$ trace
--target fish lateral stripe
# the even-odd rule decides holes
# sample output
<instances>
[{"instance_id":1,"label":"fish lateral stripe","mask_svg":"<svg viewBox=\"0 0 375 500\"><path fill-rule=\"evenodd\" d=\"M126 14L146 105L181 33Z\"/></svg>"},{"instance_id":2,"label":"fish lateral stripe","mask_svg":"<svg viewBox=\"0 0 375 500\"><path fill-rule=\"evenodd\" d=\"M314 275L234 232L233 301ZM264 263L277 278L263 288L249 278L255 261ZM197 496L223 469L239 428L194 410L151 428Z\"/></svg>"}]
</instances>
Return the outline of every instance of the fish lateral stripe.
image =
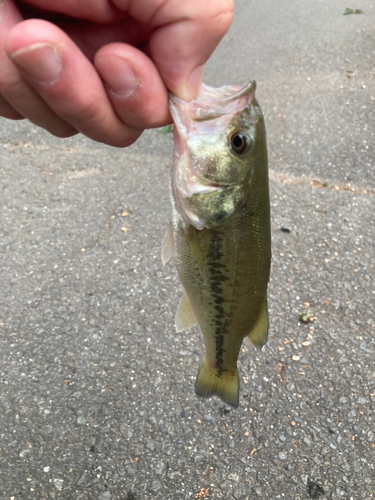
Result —
<instances>
[{"instance_id":1,"label":"fish lateral stripe","mask_svg":"<svg viewBox=\"0 0 375 500\"><path fill-rule=\"evenodd\" d=\"M188 242L192 252L202 278L203 284L206 285L206 276L203 257L199 244L197 235L197 231L195 227L191 225L189 225L187 234L183 230L182 233Z\"/></svg>"},{"instance_id":2,"label":"fish lateral stripe","mask_svg":"<svg viewBox=\"0 0 375 500\"><path fill-rule=\"evenodd\" d=\"M225 265L223 260L224 256L222 249L223 245L221 237L215 232L212 236L209 251L210 258L208 262L208 266L211 278L210 286L212 294L214 298L214 309L217 313L215 317L215 367L219 375L221 375L225 369L224 364L224 349L223 349L226 332L225 319L225 311L223 306L225 301L224 294L224 288L223 286L226 280L225 269Z\"/></svg>"}]
</instances>

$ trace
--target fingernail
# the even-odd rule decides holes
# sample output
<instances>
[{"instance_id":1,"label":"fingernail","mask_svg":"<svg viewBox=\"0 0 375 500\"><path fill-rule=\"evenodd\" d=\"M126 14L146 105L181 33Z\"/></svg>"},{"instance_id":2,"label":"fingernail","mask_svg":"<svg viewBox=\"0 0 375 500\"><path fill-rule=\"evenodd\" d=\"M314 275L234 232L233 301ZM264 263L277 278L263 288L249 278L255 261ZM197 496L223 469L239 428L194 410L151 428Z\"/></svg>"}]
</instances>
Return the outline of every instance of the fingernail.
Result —
<instances>
[{"instance_id":1,"label":"fingernail","mask_svg":"<svg viewBox=\"0 0 375 500\"><path fill-rule=\"evenodd\" d=\"M206 66L202 65L194 70L190 76L188 80L187 86L190 93L190 96L192 100L197 98L199 94L201 86L203 79L205 67Z\"/></svg>"},{"instance_id":2,"label":"fingernail","mask_svg":"<svg viewBox=\"0 0 375 500\"><path fill-rule=\"evenodd\" d=\"M117 97L126 98L132 95L139 85L139 80L136 76L133 70L128 63L128 62L121 58L114 55L103 57L95 61L95 64L107 86L111 93L112 93Z\"/></svg>"},{"instance_id":3,"label":"fingernail","mask_svg":"<svg viewBox=\"0 0 375 500\"><path fill-rule=\"evenodd\" d=\"M204 65L198 67L192 72L190 76L181 86L176 93L177 96L186 101L190 101L195 99L198 97L203 79L205 67Z\"/></svg>"},{"instance_id":4,"label":"fingernail","mask_svg":"<svg viewBox=\"0 0 375 500\"><path fill-rule=\"evenodd\" d=\"M12 53L11 57L13 61L29 74L32 79L39 83L50 85L56 82L60 76L63 68L62 65L62 59L56 47L47 43L38 43L18 50Z\"/></svg>"}]
</instances>

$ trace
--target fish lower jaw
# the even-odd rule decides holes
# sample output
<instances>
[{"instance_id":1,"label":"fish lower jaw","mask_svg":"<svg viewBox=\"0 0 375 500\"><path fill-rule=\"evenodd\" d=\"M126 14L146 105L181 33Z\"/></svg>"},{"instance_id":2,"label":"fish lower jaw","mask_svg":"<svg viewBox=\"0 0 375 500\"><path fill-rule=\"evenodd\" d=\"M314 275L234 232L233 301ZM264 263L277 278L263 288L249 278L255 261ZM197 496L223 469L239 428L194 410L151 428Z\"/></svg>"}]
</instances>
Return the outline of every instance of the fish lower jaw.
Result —
<instances>
[{"instance_id":1,"label":"fish lower jaw","mask_svg":"<svg viewBox=\"0 0 375 500\"><path fill-rule=\"evenodd\" d=\"M206 227L205 222L205 221L198 216L193 212L188 209L184 208L185 209L181 210L180 215L185 224L193 226L195 229L200 230L204 229ZM188 226L187 229L183 231L186 233L188 232Z\"/></svg>"}]
</instances>

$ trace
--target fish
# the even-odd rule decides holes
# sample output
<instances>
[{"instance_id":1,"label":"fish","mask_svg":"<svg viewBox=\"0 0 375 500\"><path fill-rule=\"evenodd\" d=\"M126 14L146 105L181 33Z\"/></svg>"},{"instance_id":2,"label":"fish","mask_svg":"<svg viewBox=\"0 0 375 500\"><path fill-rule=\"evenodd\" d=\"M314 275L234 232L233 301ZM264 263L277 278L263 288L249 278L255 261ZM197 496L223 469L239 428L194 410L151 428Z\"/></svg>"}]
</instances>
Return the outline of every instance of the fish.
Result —
<instances>
[{"instance_id":1,"label":"fish","mask_svg":"<svg viewBox=\"0 0 375 500\"><path fill-rule=\"evenodd\" d=\"M255 96L256 82L252 81L244 86L233 85L214 88L203 83L197 100L186 102L174 95L170 95L170 109L174 124L174 157L170 178L171 219L162 244L162 259L164 264L174 257L176 268L184 289L175 317L176 331L180 332L199 323L205 344L205 356L199 368L195 383L195 394L203 399L215 395L228 405L238 408L240 383L237 362L243 339L247 336L256 348L261 349L267 340L268 324L267 288L270 274L271 254L270 210L266 135L264 118Z\"/></svg>"}]
</instances>

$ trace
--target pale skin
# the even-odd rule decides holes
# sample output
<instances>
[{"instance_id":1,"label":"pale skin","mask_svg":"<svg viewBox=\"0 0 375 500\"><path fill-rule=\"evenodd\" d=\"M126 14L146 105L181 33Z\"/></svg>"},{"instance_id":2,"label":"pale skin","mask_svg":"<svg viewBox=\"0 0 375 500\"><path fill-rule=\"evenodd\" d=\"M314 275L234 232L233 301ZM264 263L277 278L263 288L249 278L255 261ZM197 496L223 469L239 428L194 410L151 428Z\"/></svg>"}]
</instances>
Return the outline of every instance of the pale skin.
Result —
<instances>
[{"instance_id":1,"label":"pale skin","mask_svg":"<svg viewBox=\"0 0 375 500\"><path fill-rule=\"evenodd\" d=\"M168 106L168 90L188 101L197 96L203 76L204 65L231 25L233 14L233 0L58 0L25 0L22 4L12 0L0 0L0 116L9 119L26 119L58 137L68 137L80 132L94 140L116 147L125 147L135 142L144 129L162 126L171 122Z\"/></svg>"}]
</instances>

